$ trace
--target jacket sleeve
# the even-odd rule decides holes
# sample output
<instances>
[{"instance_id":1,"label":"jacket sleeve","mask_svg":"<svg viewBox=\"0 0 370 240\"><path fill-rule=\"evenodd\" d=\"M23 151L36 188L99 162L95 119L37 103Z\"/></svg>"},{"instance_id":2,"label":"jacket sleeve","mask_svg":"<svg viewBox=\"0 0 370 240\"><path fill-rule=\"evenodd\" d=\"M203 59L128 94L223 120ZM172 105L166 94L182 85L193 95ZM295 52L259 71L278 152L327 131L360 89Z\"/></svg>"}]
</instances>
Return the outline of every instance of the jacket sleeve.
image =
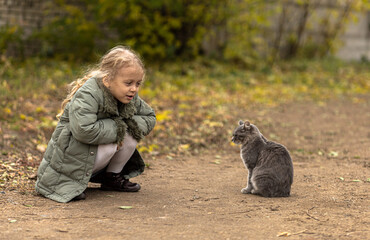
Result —
<instances>
[{"instance_id":1,"label":"jacket sleeve","mask_svg":"<svg viewBox=\"0 0 370 240\"><path fill-rule=\"evenodd\" d=\"M97 120L97 115L99 108L99 101L93 95L93 93L87 90L80 89L75 95L71 101L69 108L70 126L73 137L79 141L88 144L92 144L96 145L101 144L106 144L110 143L117 142L117 132L118 128L115 120L109 118Z\"/></svg>"},{"instance_id":2,"label":"jacket sleeve","mask_svg":"<svg viewBox=\"0 0 370 240\"><path fill-rule=\"evenodd\" d=\"M137 110L136 114L132 117L137 123L144 136L148 135L150 132L154 127L156 123L156 116L154 110L143 100L138 96L135 102L135 106Z\"/></svg>"}]
</instances>

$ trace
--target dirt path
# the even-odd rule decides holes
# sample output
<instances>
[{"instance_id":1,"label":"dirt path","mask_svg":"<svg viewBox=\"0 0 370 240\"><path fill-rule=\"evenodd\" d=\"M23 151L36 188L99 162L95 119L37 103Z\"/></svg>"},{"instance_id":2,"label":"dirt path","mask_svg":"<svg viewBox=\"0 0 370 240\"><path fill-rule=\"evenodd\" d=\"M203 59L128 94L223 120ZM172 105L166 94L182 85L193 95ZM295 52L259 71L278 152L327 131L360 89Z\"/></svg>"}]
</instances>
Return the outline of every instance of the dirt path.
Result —
<instances>
[{"instance_id":1,"label":"dirt path","mask_svg":"<svg viewBox=\"0 0 370 240\"><path fill-rule=\"evenodd\" d=\"M369 199L370 173L370 97L366 97L357 103L352 103L346 100L339 100L320 106L309 103L298 103L252 112L247 117L258 126L266 137L284 144L290 151L294 162L295 176L291 197L270 199L239 193L245 184L247 175L239 156L238 146L230 146L228 150L210 152L197 157L182 157L171 159L164 156L155 160L148 160L150 167L144 174L134 179L142 185L142 191L134 193L101 192L98 185L91 185L87 192L88 198L84 201L60 204L33 194L22 195L14 191L0 192L0 205L2 213L0 217L0 239L278 239L280 234L290 239L370 239L370 203ZM131 206L131 209L120 209L120 206Z\"/></svg>"}]
</instances>

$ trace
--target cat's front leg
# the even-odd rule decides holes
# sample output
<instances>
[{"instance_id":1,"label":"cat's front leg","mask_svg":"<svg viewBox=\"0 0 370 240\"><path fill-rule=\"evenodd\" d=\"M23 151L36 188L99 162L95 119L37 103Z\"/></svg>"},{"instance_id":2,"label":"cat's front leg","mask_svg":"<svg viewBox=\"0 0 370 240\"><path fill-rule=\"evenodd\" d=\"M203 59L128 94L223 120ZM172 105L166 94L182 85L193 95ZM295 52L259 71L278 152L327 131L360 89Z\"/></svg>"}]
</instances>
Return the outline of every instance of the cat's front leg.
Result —
<instances>
[{"instance_id":1,"label":"cat's front leg","mask_svg":"<svg viewBox=\"0 0 370 240\"><path fill-rule=\"evenodd\" d=\"M244 188L240 191L244 194L251 194L253 189L253 184L252 186L251 179L253 170L252 168L248 168L248 179L246 188Z\"/></svg>"}]
</instances>

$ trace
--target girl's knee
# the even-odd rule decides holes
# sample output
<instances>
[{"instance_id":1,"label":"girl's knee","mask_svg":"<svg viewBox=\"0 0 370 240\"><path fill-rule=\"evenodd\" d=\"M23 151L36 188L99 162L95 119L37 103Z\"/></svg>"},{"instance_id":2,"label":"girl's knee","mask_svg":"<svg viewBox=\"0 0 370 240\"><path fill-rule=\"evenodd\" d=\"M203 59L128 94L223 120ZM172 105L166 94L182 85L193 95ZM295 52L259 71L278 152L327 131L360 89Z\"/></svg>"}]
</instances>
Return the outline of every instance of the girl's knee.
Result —
<instances>
[{"instance_id":1,"label":"girl's knee","mask_svg":"<svg viewBox=\"0 0 370 240\"><path fill-rule=\"evenodd\" d=\"M127 134L126 135L124 139L123 145L121 149L124 148L124 149L133 151L135 150L137 145L137 141L131 136Z\"/></svg>"},{"instance_id":2,"label":"girl's knee","mask_svg":"<svg viewBox=\"0 0 370 240\"><path fill-rule=\"evenodd\" d=\"M98 148L98 156L101 158L110 159L115 153L117 148L117 144L105 144L103 145L99 145Z\"/></svg>"},{"instance_id":3,"label":"girl's knee","mask_svg":"<svg viewBox=\"0 0 370 240\"><path fill-rule=\"evenodd\" d=\"M136 141L126 141L128 142L123 144L125 145L123 147L127 149L127 150L131 150L134 151L136 149L137 143Z\"/></svg>"}]
</instances>

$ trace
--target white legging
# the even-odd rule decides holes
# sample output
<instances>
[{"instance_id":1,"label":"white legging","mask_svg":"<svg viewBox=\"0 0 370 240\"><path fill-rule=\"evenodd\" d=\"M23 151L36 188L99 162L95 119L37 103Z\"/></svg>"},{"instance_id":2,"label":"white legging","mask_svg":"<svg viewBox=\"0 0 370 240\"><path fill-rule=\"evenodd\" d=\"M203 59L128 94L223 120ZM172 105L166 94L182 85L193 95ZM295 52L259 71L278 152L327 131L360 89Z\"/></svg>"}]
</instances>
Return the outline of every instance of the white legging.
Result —
<instances>
[{"instance_id":1,"label":"white legging","mask_svg":"<svg viewBox=\"0 0 370 240\"><path fill-rule=\"evenodd\" d=\"M126 134L123 141L123 145L117 151L117 144L104 144L98 146L97 154L93 170L93 174L103 169L108 165L106 172L110 172L117 173L121 172L123 168L130 158L134 152L137 144L137 141L127 133Z\"/></svg>"}]
</instances>

